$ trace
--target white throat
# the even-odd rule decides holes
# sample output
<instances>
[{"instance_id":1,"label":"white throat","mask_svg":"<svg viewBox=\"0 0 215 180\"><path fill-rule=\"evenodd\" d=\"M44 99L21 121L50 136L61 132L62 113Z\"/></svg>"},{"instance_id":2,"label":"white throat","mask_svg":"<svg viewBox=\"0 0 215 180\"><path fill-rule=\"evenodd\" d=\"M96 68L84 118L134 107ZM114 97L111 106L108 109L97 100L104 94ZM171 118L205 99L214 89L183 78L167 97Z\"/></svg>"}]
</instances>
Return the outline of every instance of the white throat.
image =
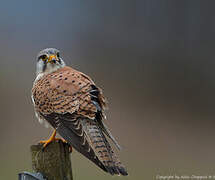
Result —
<instances>
[{"instance_id":1,"label":"white throat","mask_svg":"<svg viewBox=\"0 0 215 180\"><path fill-rule=\"evenodd\" d=\"M54 72L61 68L62 68L66 65L64 64L60 66L52 66L52 64L47 64L47 67L45 71L43 72L38 72L36 73L36 77L35 82L36 82L44 76ZM53 67L48 67L51 66Z\"/></svg>"},{"instance_id":2,"label":"white throat","mask_svg":"<svg viewBox=\"0 0 215 180\"><path fill-rule=\"evenodd\" d=\"M42 61L38 61L37 66L36 77L35 82L42 78L45 75L47 75L56 71L59 69L64 67L65 65L64 61L62 60L60 65L60 63L56 64L47 63L45 69L46 70L42 70L44 69L44 62Z\"/></svg>"}]
</instances>

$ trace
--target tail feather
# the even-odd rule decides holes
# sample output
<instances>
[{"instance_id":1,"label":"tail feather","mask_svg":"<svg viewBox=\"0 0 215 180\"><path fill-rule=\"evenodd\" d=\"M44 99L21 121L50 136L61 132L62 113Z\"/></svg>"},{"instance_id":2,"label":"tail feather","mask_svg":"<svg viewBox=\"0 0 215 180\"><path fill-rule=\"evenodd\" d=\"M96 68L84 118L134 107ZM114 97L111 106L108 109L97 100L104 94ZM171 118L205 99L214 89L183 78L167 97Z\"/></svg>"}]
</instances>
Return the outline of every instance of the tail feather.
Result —
<instances>
[{"instance_id":1,"label":"tail feather","mask_svg":"<svg viewBox=\"0 0 215 180\"><path fill-rule=\"evenodd\" d=\"M109 137L117 148L119 150L121 150L121 147L116 140L112 135L111 133L105 124L102 122L102 129L105 134Z\"/></svg>"},{"instance_id":2,"label":"tail feather","mask_svg":"<svg viewBox=\"0 0 215 180\"><path fill-rule=\"evenodd\" d=\"M81 120L83 128L87 136L89 143L94 150L95 154L105 167L108 172L113 175L115 174L120 175L120 174L125 176L129 174L127 172L126 170L118 158L113 151L109 143L105 137L102 131L98 126L98 124L94 121L87 119L83 119Z\"/></svg>"},{"instance_id":3,"label":"tail feather","mask_svg":"<svg viewBox=\"0 0 215 180\"><path fill-rule=\"evenodd\" d=\"M70 114L60 114L52 113L54 114L44 115L43 116L57 131L67 142L79 152L89 159L106 172L110 173L112 175L116 174L120 176L120 174L125 176L129 174L127 172L113 151L110 145L102 131L97 122L87 118L80 117L76 117Z\"/></svg>"},{"instance_id":4,"label":"tail feather","mask_svg":"<svg viewBox=\"0 0 215 180\"><path fill-rule=\"evenodd\" d=\"M86 136L78 119L74 119L70 114L58 115L60 114L51 114L47 116L43 116L57 131L67 142L79 152L82 154L97 165L99 167L105 171L108 172L106 168L98 158L95 153L94 151L86 139Z\"/></svg>"}]
</instances>

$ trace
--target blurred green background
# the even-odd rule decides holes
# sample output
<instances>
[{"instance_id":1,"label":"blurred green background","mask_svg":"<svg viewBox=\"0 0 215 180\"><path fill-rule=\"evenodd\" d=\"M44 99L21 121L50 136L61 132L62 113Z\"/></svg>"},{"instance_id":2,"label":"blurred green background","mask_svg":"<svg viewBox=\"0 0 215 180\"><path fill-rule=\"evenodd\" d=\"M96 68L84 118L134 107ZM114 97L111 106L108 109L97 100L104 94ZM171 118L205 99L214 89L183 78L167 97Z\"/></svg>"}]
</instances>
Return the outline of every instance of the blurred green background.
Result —
<instances>
[{"instance_id":1,"label":"blurred green background","mask_svg":"<svg viewBox=\"0 0 215 180\"><path fill-rule=\"evenodd\" d=\"M119 157L128 169L129 176L122 178L131 180L148 179L155 179L156 175L168 175L172 174L187 175L202 175L213 174L215 169L215 143L214 139L215 133L215 94L215 50L215 14L214 9L215 1L181 0L151 0L133 1L121 0L61 1L57 0L47 1L1 1L0 12L0 108L1 116L0 135L1 139L0 152L0 179L17 179L17 174L22 171L31 169L30 145L35 144L40 140L49 137L51 130L40 125L35 117L31 99L31 90L35 75L36 56L39 50L48 47L55 47L61 50L64 61L69 65L91 76L98 86L102 88L109 102L108 118L106 122L113 134L123 147ZM99 169L91 162L74 151L72 157L74 179L117 179L120 177L112 177Z\"/></svg>"}]
</instances>

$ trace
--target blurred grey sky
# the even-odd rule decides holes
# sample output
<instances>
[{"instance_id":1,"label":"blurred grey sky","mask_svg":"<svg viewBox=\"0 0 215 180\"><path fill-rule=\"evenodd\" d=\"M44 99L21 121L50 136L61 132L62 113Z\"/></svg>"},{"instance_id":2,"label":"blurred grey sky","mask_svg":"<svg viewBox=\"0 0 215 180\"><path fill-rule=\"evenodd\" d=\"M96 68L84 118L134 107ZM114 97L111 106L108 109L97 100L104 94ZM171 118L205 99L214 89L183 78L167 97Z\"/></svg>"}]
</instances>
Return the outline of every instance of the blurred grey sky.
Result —
<instances>
[{"instance_id":1,"label":"blurred grey sky","mask_svg":"<svg viewBox=\"0 0 215 180\"><path fill-rule=\"evenodd\" d=\"M215 80L214 64L215 28L215 1L185 0L178 1L174 0L144 0L140 1L116 0L103 1L99 0L83 1L61 1L57 0L47 1L26 1L1 1L0 12L0 102L1 121L0 132L2 142L0 150L0 177L4 179L16 179L18 172L31 169L31 162L29 150L30 145L48 137L51 131L40 125L35 118L30 96L30 92L35 75L36 56L39 50L48 47L55 47L61 50L63 58L67 64L91 76L96 83L102 88L109 101L108 119L107 123L116 137L124 148L120 154L123 163L127 166L130 176L124 179L152 179L158 174L213 174L215 157L214 156L215 147L214 134ZM75 179L83 179L87 177L109 179L110 177L102 172L91 163L76 152L72 156ZM82 173L83 168L87 173Z\"/></svg>"}]
</instances>

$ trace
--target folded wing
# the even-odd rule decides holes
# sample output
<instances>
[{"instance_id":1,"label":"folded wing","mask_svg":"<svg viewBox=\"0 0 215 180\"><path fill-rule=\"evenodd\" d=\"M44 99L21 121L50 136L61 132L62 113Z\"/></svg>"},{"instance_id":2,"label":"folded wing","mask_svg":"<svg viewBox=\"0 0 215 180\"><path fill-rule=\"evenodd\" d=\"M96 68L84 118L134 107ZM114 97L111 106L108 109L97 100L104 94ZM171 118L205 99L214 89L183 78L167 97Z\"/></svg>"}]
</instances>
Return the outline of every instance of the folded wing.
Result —
<instances>
[{"instance_id":1,"label":"folded wing","mask_svg":"<svg viewBox=\"0 0 215 180\"><path fill-rule=\"evenodd\" d=\"M35 104L35 108L40 117L47 120L67 142L79 152L89 159L102 169L110 174L127 175L127 172L113 151L104 134L111 139L118 148L121 148L105 125L102 120L105 117L104 112L106 106L106 102L101 90L100 90L88 76L69 67L64 67L53 73L46 76L37 82L32 91Z\"/></svg>"}]
</instances>

